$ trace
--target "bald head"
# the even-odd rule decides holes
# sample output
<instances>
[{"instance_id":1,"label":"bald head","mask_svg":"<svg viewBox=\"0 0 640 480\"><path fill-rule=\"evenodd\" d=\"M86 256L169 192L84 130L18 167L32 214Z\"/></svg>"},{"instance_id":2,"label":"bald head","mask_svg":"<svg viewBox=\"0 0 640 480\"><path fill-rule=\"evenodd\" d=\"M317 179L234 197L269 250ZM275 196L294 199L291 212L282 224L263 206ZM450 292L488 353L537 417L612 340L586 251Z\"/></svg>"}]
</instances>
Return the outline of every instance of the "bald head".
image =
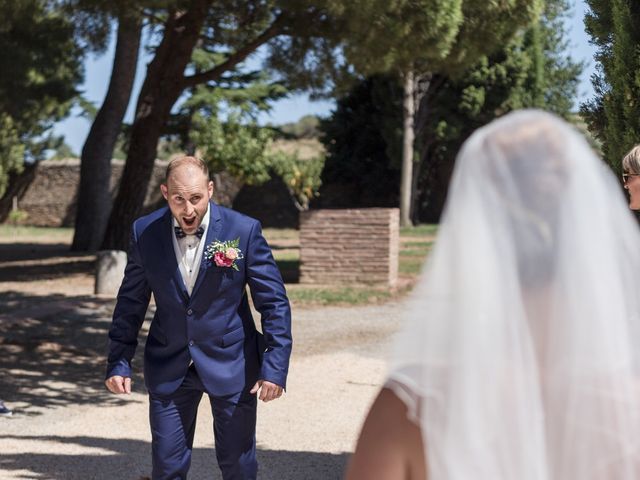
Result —
<instances>
[{"instance_id":1,"label":"bald head","mask_svg":"<svg viewBox=\"0 0 640 480\"><path fill-rule=\"evenodd\" d=\"M172 160L168 165L165 177L165 181L161 186L162 193L174 217L185 233L190 234L195 232L199 226L207 211L209 201L213 193L213 184L209 179L208 168L203 161L195 157L183 156Z\"/></svg>"},{"instance_id":2,"label":"bald head","mask_svg":"<svg viewBox=\"0 0 640 480\"><path fill-rule=\"evenodd\" d=\"M209 178L209 171L207 166L205 162L199 158L191 156L181 156L173 159L169 163L166 170L165 175L164 183L167 184L172 173L181 167L186 166L191 166L201 171L204 175L208 182Z\"/></svg>"}]
</instances>

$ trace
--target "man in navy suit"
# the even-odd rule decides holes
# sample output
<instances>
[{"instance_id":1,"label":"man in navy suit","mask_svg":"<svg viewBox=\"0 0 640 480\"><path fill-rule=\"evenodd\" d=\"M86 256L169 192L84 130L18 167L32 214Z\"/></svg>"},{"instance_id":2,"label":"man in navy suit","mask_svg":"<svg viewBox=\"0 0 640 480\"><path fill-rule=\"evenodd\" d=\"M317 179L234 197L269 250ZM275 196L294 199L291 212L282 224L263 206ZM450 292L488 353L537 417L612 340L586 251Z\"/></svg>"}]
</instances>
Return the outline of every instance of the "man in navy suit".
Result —
<instances>
[{"instance_id":1,"label":"man in navy suit","mask_svg":"<svg viewBox=\"0 0 640 480\"><path fill-rule=\"evenodd\" d=\"M292 344L290 307L282 280L258 221L211 202L213 187L206 165L195 157L182 157L170 162L161 190L169 206L136 220L133 225L128 262L118 296L109 333L110 342L105 385L114 394L126 394L131 392L131 363L137 344L137 337L153 292L156 305L144 351L144 377L149 396L152 439L153 480L185 479L190 465L197 410L203 392L209 396L213 416L217 459L224 479L255 479L257 475L255 430L257 397L266 402L279 398L285 387ZM246 290L248 284L254 305L261 316L262 335L255 327Z\"/></svg>"}]
</instances>

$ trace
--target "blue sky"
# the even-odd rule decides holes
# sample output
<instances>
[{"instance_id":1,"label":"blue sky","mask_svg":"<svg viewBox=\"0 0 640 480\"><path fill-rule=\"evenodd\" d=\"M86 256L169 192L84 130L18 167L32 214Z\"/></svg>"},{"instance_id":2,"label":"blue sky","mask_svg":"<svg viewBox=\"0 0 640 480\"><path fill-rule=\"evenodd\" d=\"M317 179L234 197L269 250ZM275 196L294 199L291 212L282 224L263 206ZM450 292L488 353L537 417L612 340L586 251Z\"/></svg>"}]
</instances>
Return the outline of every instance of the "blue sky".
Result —
<instances>
[{"instance_id":1,"label":"blue sky","mask_svg":"<svg viewBox=\"0 0 640 480\"><path fill-rule=\"evenodd\" d=\"M589 79L594 70L595 64L593 59L594 49L589 43L587 34L584 30L583 19L586 7L583 0L576 0L567 23L570 45L570 54L577 61L582 60L586 63L580 84L576 105L592 96L593 92ZM327 115L333 107L333 101L310 101L307 95L297 95L289 98L283 99L274 104L271 112L260 117L260 122L278 124L297 121L301 117L308 114ZM113 50L113 44L104 55L88 59L85 66L86 70L85 81L82 88L87 99L96 105L100 105L106 92L111 69ZM56 125L54 129L56 134L65 136L65 140L72 148L75 153L79 153L81 149L90 126L89 121L79 116L77 110L68 118ZM132 98L125 119L130 122L133 116L137 92L141 85L149 57L141 54Z\"/></svg>"}]
</instances>

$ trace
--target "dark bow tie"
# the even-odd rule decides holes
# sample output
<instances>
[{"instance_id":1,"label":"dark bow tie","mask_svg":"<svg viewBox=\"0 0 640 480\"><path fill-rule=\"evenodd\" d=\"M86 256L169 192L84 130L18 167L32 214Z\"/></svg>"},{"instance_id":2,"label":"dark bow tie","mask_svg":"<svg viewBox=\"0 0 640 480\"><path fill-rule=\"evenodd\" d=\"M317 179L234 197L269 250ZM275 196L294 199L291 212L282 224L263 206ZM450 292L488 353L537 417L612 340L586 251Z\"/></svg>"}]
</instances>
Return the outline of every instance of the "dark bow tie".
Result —
<instances>
[{"instance_id":1,"label":"dark bow tie","mask_svg":"<svg viewBox=\"0 0 640 480\"><path fill-rule=\"evenodd\" d=\"M186 237L187 235L180 226L175 226L174 229L175 234L178 239L180 239ZM204 228L205 227L201 226L196 230L195 234L198 238L202 238L202 237L204 233Z\"/></svg>"}]
</instances>

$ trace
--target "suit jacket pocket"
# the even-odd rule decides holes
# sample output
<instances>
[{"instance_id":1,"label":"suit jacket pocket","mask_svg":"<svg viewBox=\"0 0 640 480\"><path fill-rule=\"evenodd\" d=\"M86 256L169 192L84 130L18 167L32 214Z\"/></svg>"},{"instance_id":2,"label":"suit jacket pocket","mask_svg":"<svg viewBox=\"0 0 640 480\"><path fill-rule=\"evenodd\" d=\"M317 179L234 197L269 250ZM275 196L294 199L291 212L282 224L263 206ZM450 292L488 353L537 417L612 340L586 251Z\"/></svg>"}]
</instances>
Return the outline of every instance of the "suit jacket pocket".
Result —
<instances>
[{"instance_id":1,"label":"suit jacket pocket","mask_svg":"<svg viewBox=\"0 0 640 480\"><path fill-rule=\"evenodd\" d=\"M234 330L223 335L221 339L221 346L226 347L234 344L244 339L245 337L244 329L242 326Z\"/></svg>"}]
</instances>

